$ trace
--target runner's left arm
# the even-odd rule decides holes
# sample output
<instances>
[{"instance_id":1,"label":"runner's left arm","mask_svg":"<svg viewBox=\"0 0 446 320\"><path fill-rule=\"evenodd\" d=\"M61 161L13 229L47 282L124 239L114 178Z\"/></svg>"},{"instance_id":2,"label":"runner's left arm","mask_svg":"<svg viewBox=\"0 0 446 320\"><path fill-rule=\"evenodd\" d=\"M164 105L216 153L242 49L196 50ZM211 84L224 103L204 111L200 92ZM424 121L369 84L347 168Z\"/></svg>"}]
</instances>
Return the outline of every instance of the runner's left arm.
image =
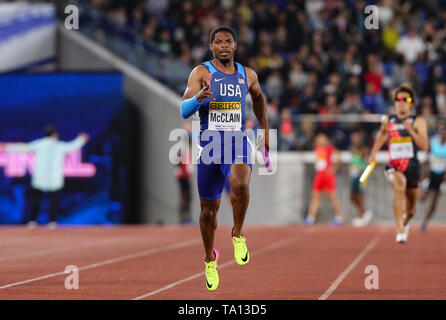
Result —
<instances>
[{"instance_id":1,"label":"runner's left arm","mask_svg":"<svg viewBox=\"0 0 446 320\"><path fill-rule=\"evenodd\" d=\"M265 131L265 147L268 152L269 150L269 127L267 113L267 107L266 100L260 86L256 72L252 69L248 67L245 67L247 75L248 80L249 92L251 96L253 108L254 113L259 123L261 128Z\"/></svg>"}]
</instances>

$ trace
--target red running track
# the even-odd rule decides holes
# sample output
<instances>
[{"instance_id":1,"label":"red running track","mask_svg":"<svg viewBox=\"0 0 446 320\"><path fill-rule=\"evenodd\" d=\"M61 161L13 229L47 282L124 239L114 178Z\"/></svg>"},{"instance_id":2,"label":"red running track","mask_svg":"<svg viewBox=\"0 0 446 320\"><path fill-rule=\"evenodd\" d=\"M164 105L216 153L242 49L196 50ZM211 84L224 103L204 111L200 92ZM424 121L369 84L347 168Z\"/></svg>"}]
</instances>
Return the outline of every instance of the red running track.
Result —
<instances>
[{"instance_id":1,"label":"red running track","mask_svg":"<svg viewBox=\"0 0 446 320\"><path fill-rule=\"evenodd\" d=\"M446 225L432 225L426 234L421 234L417 225L412 226L408 241L405 245L395 244L395 231L393 226L372 226L360 229L348 226L336 227L318 225L310 227L297 226L275 227L248 227L244 229L251 256L250 264L240 267L234 263L229 226L221 226L217 229L215 243L221 254L219 266L220 287L212 293L205 288L203 254L199 227L164 226L64 227L52 231L43 227L31 230L21 227L0 227L0 299L70 299L105 300L109 299L202 300L240 300L361 299L446 299L446 276L443 269L446 264ZM79 267L79 289L66 290L64 283L68 275L63 272L68 264ZM379 272L378 289L365 289L366 274L364 269L369 265L377 266Z\"/></svg>"}]
</instances>

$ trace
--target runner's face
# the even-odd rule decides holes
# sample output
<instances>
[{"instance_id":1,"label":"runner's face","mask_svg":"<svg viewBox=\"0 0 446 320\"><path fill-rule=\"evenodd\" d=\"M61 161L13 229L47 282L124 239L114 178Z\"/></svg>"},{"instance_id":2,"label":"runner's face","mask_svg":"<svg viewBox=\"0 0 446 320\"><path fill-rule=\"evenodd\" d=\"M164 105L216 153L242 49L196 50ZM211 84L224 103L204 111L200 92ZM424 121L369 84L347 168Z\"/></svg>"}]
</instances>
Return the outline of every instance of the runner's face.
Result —
<instances>
[{"instance_id":1,"label":"runner's face","mask_svg":"<svg viewBox=\"0 0 446 320\"><path fill-rule=\"evenodd\" d=\"M353 133L351 136L351 138L352 146L357 147L359 147L361 144L361 136L357 133Z\"/></svg>"},{"instance_id":2,"label":"runner's face","mask_svg":"<svg viewBox=\"0 0 446 320\"><path fill-rule=\"evenodd\" d=\"M233 59L236 48L236 44L233 37L231 33L225 31L221 31L217 33L216 32L214 40L210 45L210 49L213 51L215 59L219 60L225 64Z\"/></svg>"},{"instance_id":3,"label":"runner's face","mask_svg":"<svg viewBox=\"0 0 446 320\"><path fill-rule=\"evenodd\" d=\"M318 135L315 139L315 145L319 147L324 147L328 145L328 140L326 136L324 135Z\"/></svg>"},{"instance_id":4,"label":"runner's face","mask_svg":"<svg viewBox=\"0 0 446 320\"><path fill-rule=\"evenodd\" d=\"M409 114L413 105L413 102L407 102L406 100L407 98L411 98L409 93L405 92L399 92L395 100L395 106L398 114L404 115Z\"/></svg>"}]
</instances>

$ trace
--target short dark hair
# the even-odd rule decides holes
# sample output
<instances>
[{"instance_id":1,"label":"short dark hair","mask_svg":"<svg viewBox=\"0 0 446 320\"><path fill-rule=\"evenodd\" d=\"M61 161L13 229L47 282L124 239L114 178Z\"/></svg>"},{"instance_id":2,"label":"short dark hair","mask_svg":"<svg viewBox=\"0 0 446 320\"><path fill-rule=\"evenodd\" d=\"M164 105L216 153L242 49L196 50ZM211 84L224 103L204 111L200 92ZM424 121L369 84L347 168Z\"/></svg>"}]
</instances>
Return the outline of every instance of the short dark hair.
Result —
<instances>
[{"instance_id":1,"label":"short dark hair","mask_svg":"<svg viewBox=\"0 0 446 320\"><path fill-rule=\"evenodd\" d=\"M57 129L52 125L47 125L44 129L44 134L46 137L51 136L56 133L58 133Z\"/></svg>"},{"instance_id":2,"label":"short dark hair","mask_svg":"<svg viewBox=\"0 0 446 320\"><path fill-rule=\"evenodd\" d=\"M214 41L216 33L224 31L225 32L227 32L231 34L235 42L237 42L237 35L235 30L229 27L224 26L220 26L213 29L210 34L210 43L212 43Z\"/></svg>"},{"instance_id":3,"label":"short dark hair","mask_svg":"<svg viewBox=\"0 0 446 320\"><path fill-rule=\"evenodd\" d=\"M415 92L411 85L407 83L404 83L397 87L394 93L394 98L395 100L399 92L404 92L409 93L412 99L412 103L414 102L415 98Z\"/></svg>"}]
</instances>

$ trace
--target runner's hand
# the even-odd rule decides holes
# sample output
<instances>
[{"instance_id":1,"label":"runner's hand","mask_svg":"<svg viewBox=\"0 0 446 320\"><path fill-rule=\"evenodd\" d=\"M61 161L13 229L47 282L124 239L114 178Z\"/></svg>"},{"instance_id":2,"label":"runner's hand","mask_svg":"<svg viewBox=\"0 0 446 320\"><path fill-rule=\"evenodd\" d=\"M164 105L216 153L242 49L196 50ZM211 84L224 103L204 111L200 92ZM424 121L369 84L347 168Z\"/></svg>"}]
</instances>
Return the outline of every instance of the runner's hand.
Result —
<instances>
[{"instance_id":1,"label":"runner's hand","mask_svg":"<svg viewBox=\"0 0 446 320\"><path fill-rule=\"evenodd\" d=\"M407 120L403 122L403 124L406 130L410 135L412 131L413 133L412 122L412 121Z\"/></svg>"},{"instance_id":2,"label":"runner's hand","mask_svg":"<svg viewBox=\"0 0 446 320\"><path fill-rule=\"evenodd\" d=\"M84 139L85 142L88 142L89 138L89 135L86 133L80 133L79 136L80 137L83 139Z\"/></svg>"},{"instance_id":3,"label":"runner's hand","mask_svg":"<svg viewBox=\"0 0 446 320\"><path fill-rule=\"evenodd\" d=\"M208 98L214 100L216 99L212 96L213 92L210 92L210 89L212 76L210 73L208 79L205 79L204 82L205 85L204 86L199 92L197 96L197 101L200 103L202 103L205 98Z\"/></svg>"}]
</instances>

